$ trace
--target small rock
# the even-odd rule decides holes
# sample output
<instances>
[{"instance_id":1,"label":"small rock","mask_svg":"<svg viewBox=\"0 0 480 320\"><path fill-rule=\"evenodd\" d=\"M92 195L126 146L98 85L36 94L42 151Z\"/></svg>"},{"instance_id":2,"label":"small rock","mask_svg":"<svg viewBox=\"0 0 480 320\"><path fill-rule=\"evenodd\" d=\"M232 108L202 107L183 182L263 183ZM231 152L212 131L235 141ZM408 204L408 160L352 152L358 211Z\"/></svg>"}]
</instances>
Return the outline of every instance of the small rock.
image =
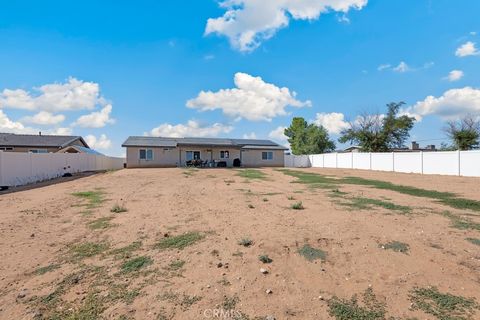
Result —
<instances>
[{"instance_id":1,"label":"small rock","mask_svg":"<svg viewBox=\"0 0 480 320\"><path fill-rule=\"evenodd\" d=\"M320 300L324 300L324 297L323 296L319 296L318 299Z\"/></svg>"},{"instance_id":2,"label":"small rock","mask_svg":"<svg viewBox=\"0 0 480 320\"><path fill-rule=\"evenodd\" d=\"M21 299L25 297L27 293L27 290L26 289L22 289L17 296L17 298Z\"/></svg>"},{"instance_id":3,"label":"small rock","mask_svg":"<svg viewBox=\"0 0 480 320\"><path fill-rule=\"evenodd\" d=\"M36 237L35 236L35 234L33 233L29 236L32 238Z\"/></svg>"},{"instance_id":4,"label":"small rock","mask_svg":"<svg viewBox=\"0 0 480 320\"><path fill-rule=\"evenodd\" d=\"M168 233L164 233L164 237L166 238L170 236L169 235Z\"/></svg>"},{"instance_id":5,"label":"small rock","mask_svg":"<svg viewBox=\"0 0 480 320\"><path fill-rule=\"evenodd\" d=\"M206 288L211 288L211 285L207 285Z\"/></svg>"},{"instance_id":6,"label":"small rock","mask_svg":"<svg viewBox=\"0 0 480 320\"><path fill-rule=\"evenodd\" d=\"M267 289L266 292L267 294L271 294L274 292L270 289Z\"/></svg>"},{"instance_id":7,"label":"small rock","mask_svg":"<svg viewBox=\"0 0 480 320\"><path fill-rule=\"evenodd\" d=\"M265 318L265 320L276 320L276 318L272 315L267 315Z\"/></svg>"},{"instance_id":8,"label":"small rock","mask_svg":"<svg viewBox=\"0 0 480 320\"><path fill-rule=\"evenodd\" d=\"M221 263L220 261L217 265L217 268L221 268L223 265L222 261Z\"/></svg>"},{"instance_id":9,"label":"small rock","mask_svg":"<svg viewBox=\"0 0 480 320\"><path fill-rule=\"evenodd\" d=\"M261 268L260 271L262 274L268 274L268 270L264 268Z\"/></svg>"}]
</instances>

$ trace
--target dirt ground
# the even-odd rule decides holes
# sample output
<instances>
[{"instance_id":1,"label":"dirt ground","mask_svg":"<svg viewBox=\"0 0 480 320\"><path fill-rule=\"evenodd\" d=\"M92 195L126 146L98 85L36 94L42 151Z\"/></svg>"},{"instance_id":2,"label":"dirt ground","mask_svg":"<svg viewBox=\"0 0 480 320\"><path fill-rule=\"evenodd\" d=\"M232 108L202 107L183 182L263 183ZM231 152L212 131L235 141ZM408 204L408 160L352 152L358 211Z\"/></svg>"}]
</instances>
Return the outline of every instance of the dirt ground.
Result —
<instances>
[{"instance_id":1,"label":"dirt ground","mask_svg":"<svg viewBox=\"0 0 480 320\"><path fill-rule=\"evenodd\" d=\"M0 319L345 319L442 319L440 314L429 314L417 307L412 295L415 288L438 288L438 292L480 301L480 245L474 241L480 239L480 211L456 208L432 199L364 185L338 183L333 188L297 183L297 178L274 169L260 169L266 176L258 179L239 176L239 170L221 169L177 169L129 169L95 175L67 182L0 196ZM298 169L303 172L313 172L336 179L352 176L378 180L425 189L455 193L457 197L480 201L480 179L344 170ZM356 294L360 306L368 309L369 303L361 302L366 291L375 295L373 309L386 311L362 317L348 316L348 305L356 305L350 299ZM326 256L315 260L301 254L306 247ZM473 310L453 319L480 319L480 310ZM384 201L379 204L357 204L351 199L365 199ZM406 250L389 250L388 243L407 245ZM265 264L258 259L265 254L273 261ZM127 212L110 212L115 205ZM397 205L390 209L385 203ZM92 192L82 196L77 192Z\"/></svg>"}]
</instances>

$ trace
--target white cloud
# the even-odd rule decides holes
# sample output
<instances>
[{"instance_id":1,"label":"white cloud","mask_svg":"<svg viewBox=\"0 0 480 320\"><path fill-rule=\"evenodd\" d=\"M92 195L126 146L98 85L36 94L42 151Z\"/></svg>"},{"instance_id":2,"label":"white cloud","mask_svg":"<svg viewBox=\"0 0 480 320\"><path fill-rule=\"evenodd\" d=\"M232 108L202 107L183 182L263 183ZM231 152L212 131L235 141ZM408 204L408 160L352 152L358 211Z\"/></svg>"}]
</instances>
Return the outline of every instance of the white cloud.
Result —
<instances>
[{"instance_id":1,"label":"white cloud","mask_svg":"<svg viewBox=\"0 0 480 320\"><path fill-rule=\"evenodd\" d=\"M457 49L455 55L458 57L464 57L471 56L480 55L480 51L476 48L476 44L474 42L468 41Z\"/></svg>"},{"instance_id":2,"label":"white cloud","mask_svg":"<svg viewBox=\"0 0 480 320\"><path fill-rule=\"evenodd\" d=\"M338 113L332 112L334 113L317 113L316 118L313 122L317 125L325 127L328 132L332 134L339 134L343 129L347 129L349 127L349 123L345 121L345 117L343 113Z\"/></svg>"},{"instance_id":3,"label":"white cloud","mask_svg":"<svg viewBox=\"0 0 480 320\"><path fill-rule=\"evenodd\" d=\"M392 65L391 67L391 64L383 64L379 66L378 66L377 70L380 71L391 69Z\"/></svg>"},{"instance_id":4,"label":"white cloud","mask_svg":"<svg viewBox=\"0 0 480 320\"><path fill-rule=\"evenodd\" d=\"M60 123L64 121L65 120L65 116L61 114L55 115L49 112L45 111L40 111L40 112L32 116L27 116L22 119L24 122L31 123L39 125L55 125Z\"/></svg>"},{"instance_id":5,"label":"white cloud","mask_svg":"<svg viewBox=\"0 0 480 320\"><path fill-rule=\"evenodd\" d=\"M73 132L72 128L68 127L60 127L55 129L49 130L47 130L47 134L58 135L72 135L73 133Z\"/></svg>"},{"instance_id":6,"label":"white cloud","mask_svg":"<svg viewBox=\"0 0 480 320\"><path fill-rule=\"evenodd\" d=\"M271 121L274 117L288 114L284 108L291 106L299 108L312 105L310 101L303 102L296 99L296 93L285 87L281 88L269 83L264 82L261 77L256 77L243 73L236 73L234 79L236 88L228 89L222 89L216 92L208 91L201 91L196 98L187 101L187 106L202 111L210 111L220 109L228 116L238 119L244 118L253 121L260 121L262 120Z\"/></svg>"},{"instance_id":7,"label":"white cloud","mask_svg":"<svg viewBox=\"0 0 480 320\"><path fill-rule=\"evenodd\" d=\"M23 133L27 134L31 133L35 133L35 129L26 127L20 122L12 121L0 108L0 132L15 133Z\"/></svg>"},{"instance_id":8,"label":"white cloud","mask_svg":"<svg viewBox=\"0 0 480 320\"><path fill-rule=\"evenodd\" d=\"M4 89L0 94L0 108L10 108L30 110L35 111L40 110L53 112L90 109L94 109L96 105L105 105L105 100L100 94L100 89L98 84L93 82L85 82L71 77L64 83L58 83L48 84L34 88L35 94L22 89L14 89L16 90Z\"/></svg>"},{"instance_id":9,"label":"white cloud","mask_svg":"<svg viewBox=\"0 0 480 320\"><path fill-rule=\"evenodd\" d=\"M480 114L480 89L476 89L471 87L467 87L463 88L447 90L441 97L428 96L425 100L417 102L416 104L402 111L403 113L414 117L418 120L421 120L424 116L431 115L437 115L447 120L453 119L457 119L468 114Z\"/></svg>"},{"instance_id":10,"label":"white cloud","mask_svg":"<svg viewBox=\"0 0 480 320\"><path fill-rule=\"evenodd\" d=\"M257 139L256 133L254 132L250 132L252 133L245 134L243 135L243 139Z\"/></svg>"},{"instance_id":11,"label":"white cloud","mask_svg":"<svg viewBox=\"0 0 480 320\"><path fill-rule=\"evenodd\" d=\"M354 9L360 10L367 5L368 0L226 0L219 3L226 11L222 17L208 19L205 32L206 35L214 33L228 37L233 48L245 52L251 51L259 47L262 42L274 36L277 30L288 26L290 19L299 20L317 20L321 14L331 11L347 14L349 10Z\"/></svg>"},{"instance_id":12,"label":"white cloud","mask_svg":"<svg viewBox=\"0 0 480 320\"><path fill-rule=\"evenodd\" d=\"M447 80L451 82L454 82L459 80L463 78L464 76L464 72L460 70L453 70L449 73L450 74L443 79Z\"/></svg>"},{"instance_id":13,"label":"white cloud","mask_svg":"<svg viewBox=\"0 0 480 320\"><path fill-rule=\"evenodd\" d=\"M394 67L393 70L393 71L401 73L404 73L412 70L409 66L408 64L403 61L401 61L398 66Z\"/></svg>"},{"instance_id":14,"label":"white cloud","mask_svg":"<svg viewBox=\"0 0 480 320\"><path fill-rule=\"evenodd\" d=\"M81 116L77 120L73 125L88 128L101 128L109 124L113 124L116 120L109 118L112 111L112 104L107 104L104 108L99 111L93 112L89 114Z\"/></svg>"},{"instance_id":15,"label":"white cloud","mask_svg":"<svg viewBox=\"0 0 480 320\"><path fill-rule=\"evenodd\" d=\"M228 133L233 130L233 127L226 125L216 123L210 126L203 126L198 122L194 120L189 120L186 125L182 124L173 125L165 123L151 130L150 133L146 133L146 135L168 137L213 137L217 136L222 133Z\"/></svg>"},{"instance_id":16,"label":"white cloud","mask_svg":"<svg viewBox=\"0 0 480 320\"><path fill-rule=\"evenodd\" d=\"M99 138L93 135L87 135L85 138L86 143L93 149L101 149L105 150L106 149L110 149L112 146L112 142L105 134L101 134Z\"/></svg>"},{"instance_id":17,"label":"white cloud","mask_svg":"<svg viewBox=\"0 0 480 320\"><path fill-rule=\"evenodd\" d=\"M288 137L284 135L284 130L285 132L286 127L282 126L280 126L270 132L269 134L269 138L275 141L280 144L284 145L288 145Z\"/></svg>"}]
</instances>

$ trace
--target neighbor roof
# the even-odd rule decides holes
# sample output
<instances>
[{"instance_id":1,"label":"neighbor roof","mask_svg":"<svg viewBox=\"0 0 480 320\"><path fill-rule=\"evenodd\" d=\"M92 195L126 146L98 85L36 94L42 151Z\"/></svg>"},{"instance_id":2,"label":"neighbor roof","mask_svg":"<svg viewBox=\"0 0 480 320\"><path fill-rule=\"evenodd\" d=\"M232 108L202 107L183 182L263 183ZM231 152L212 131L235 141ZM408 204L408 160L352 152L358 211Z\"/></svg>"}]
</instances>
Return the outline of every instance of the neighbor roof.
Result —
<instances>
[{"instance_id":1,"label":"neighbor roof","mask_svg":"<svg viewBox=\"0 0 480 320\"><path fill-rule=\"evenodd\" d=\"M183 138L150 137L141 136L143 137L131 136L122 145L122 147L166 147L189 146L213 146L238 147L242 148L246 146L252 147L252 146L261 148L278 149L286 150L288 149L272 141L268 140L246 139L236 139L214 138L190 138L192 137Z\"/></svg>"},{"instance_id":2,"label":"neighbor roof","mask_svg":"<svg viewBox=\"0 0 480 320\"><path fill-rule=\"evenodd\" d=\"M71 136L49 135L30 135L22 134L0 133L0 146L4 146L35 147L55 147L62 148L79 139L87 148L88 145L81 136Z\"/></svg>"}]
</instances>

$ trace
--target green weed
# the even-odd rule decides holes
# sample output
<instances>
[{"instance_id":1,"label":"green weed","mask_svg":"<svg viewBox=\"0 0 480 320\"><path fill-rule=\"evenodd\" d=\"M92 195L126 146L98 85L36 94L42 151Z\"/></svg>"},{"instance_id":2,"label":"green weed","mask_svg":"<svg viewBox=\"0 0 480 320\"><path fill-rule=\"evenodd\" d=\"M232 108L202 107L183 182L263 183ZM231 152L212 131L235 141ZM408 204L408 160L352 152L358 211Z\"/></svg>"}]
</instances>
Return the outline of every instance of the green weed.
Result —
<instances>
[{"instance_id":1,"label":"green weed","mask_svg":"<svg viewBox=\"0 0 480 320\"><path fill-rule=\"evenodd\" d=\"M140 257L133 258L124 262L120 267L122 272L127 273L136 272L143 268L148 266L152 264L153 260L149 257L142 256Z\"/></svg>"},{"instance_id":2,"label":"green weed","mask_svg":"<svg viewBox=\"0 0 480 320\"><path fill-rule=\"evenodd\" d=\"M95 191L77 192L72 194L73 196L86 200L87 202L88 203L84 205L88 208L95 208L99 206L105 201L104 195L104 191L97 190Z\"/></svg>"},{"instance_id":3,"label":"green weed","mask_svg":"<svg viewBox=\"0 0 480 320\"><path fill-rule=\"evenodd\" d=\"M240 169L242 170L237 170L237 175L244 178L249 179L247 180L253 179L262 180L266 180L267 178L266 174L263 172L259 170L253 169Z\"/></svg>"},{"instance_id":4,"label":"green weed","mask_svg":"<svg viewBox=\"0 0 480 320\"><path fill-rule=\"evenodd\" d=\"M392 241L385 244L381 244L379 245L382 249L389 250L393 250L393 251L407 254L409 250L409 246L408 244L397 241Z\"/></svg>"},{"instance_id":5,"label":"green weed","mask_svg":"<svg viewBox=\"0 0 480 320\"><path fill-rule=\"evenodd\" d=\"M363 295L363 305L360 305L356 296L353 296L350 300L346 300L334 297L328 301L329 312L331 316L338 320L384 320L386 315L385 304L378 301L371 288L368 288Z\"/></svg>"},{"instance_id":6,"label":"green weed","mask_svg":"<svg viewBox=\"0 0 480 320\"><path fill-rule=\"evenodd\" d=\"M322 250L311 247L309 244L305 244L303 247L298 250L298 253L309 261L312 261L320 259L320 260L325 261L327 256L326 252Z\"/></svg>"},{"instance_id":7,"label":"green weed","mask_svg":"<svg viewBox=\"0 0 480 320\"><path fill-rule=\"evenodd\" d=\"M182 235L171 237L165 238L159 241L155 246L156 248L161 249L179 249L181 250L203 239L205 236L197 232L189 232Z\"/></svg>"}]
</instances>

